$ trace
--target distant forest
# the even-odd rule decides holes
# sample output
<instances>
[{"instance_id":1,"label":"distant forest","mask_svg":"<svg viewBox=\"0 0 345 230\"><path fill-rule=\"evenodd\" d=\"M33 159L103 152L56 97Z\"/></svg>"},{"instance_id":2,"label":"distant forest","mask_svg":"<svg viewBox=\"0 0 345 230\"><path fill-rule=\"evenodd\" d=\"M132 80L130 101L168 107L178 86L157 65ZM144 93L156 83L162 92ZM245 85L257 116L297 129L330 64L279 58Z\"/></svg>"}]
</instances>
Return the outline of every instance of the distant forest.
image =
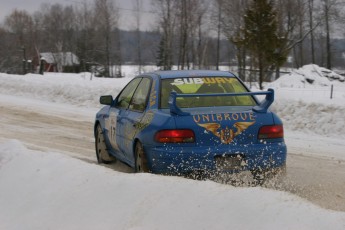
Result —
<instances>
[{"instance_id":1,"label":"distant forest","mask_svg":"<svg viewBox=\"0 0 345 230\"><path fill-rule=\"evenodd\" d=\"M312 63L331 69L337 68L345 69L345 30L343 26L345 19L345 4L343 0L188 0L152 0L153 12L157 17L153 31L141 31L141 18L142 8L140 0L133 0L133 16L136 20L132 31L120 30L118 25L120 14L115 0L92 0L74 3L74 5L44 4L36 13L30 14L24 10L15 10L8 15L0 29L0 72L17 73L31 72L39 62L41 53L49 52L54 53L72 52L78 56L81 66L67 71L89 71L93 69L101 70L99 75L106 77L121 77L121 66L127 64L142 66L147 65L156 65L165 71L175 65L179 69L218 69L220 65L237 66L240 77L244 77L243 69L255 69L259 83L268 79L267 72L275 72L277 78L282 67L298 67Z\"/></svg>"},{"instance_id":2,"label":"distant forest","mask_svg":"<svg viewBox=\"0 0 345 230\"><path fill-rule=\"evenodd\" d=\"M159 47L162 37L159 32L142 32L141 30L140 35L142 46L142 65L157 65L159 61ZM123 60L125 64L138 64L137 51L138 37L136 31L120 31L121 43L121 52L123 55ZM226 39L220 39L220 65L236 65L236 55L235 46L227 41ZM217 44L217 38L213 37L208 37L208 44L205 49L207 53L207 61L205 61L205 68L213 68L216 66ZM175 55L173 63L176 65L178 62L178 57ZM190 63L188 68L192 68L192 63ZM344 51L345 49L345 39L344 41Z\"/></svg>"},{"instance_id":3,"label":"distant forest","mask_svg":"<svg viewBox=\"0 0 345 230\"><path fill-rule=\"evenodd\" d=\"M140 32L142 41L142 57L144 65L157 65L157 61L159 48L159 43L162 38L160 32ZM138 64L137 59L137 52L136 45L138 42L136 31L121 31L121 50L123 57L124 64ZM225 66L237 66L236 51L236 46L228 41L227 39L220 39L220 57L219 64ZM332 57L334 68L339 68L345 70L345 39L331 39ZM310 39L303 40L305 56L303 61L299 61L293 58L293 53L289 54L291 58L285 62L284 66L297 68L311 63L310 58ZM205 67L207 69L215 68L217 57L217 37L208 37L207 57L208 61ZM323 51L323 43L319 42L314 46L317 51L315 55L317 61L315 64L322 66L326 66L325 56L327 55ZM174 64L178 63L177 57L174 58Z\"/></svg>"}]
</instances>

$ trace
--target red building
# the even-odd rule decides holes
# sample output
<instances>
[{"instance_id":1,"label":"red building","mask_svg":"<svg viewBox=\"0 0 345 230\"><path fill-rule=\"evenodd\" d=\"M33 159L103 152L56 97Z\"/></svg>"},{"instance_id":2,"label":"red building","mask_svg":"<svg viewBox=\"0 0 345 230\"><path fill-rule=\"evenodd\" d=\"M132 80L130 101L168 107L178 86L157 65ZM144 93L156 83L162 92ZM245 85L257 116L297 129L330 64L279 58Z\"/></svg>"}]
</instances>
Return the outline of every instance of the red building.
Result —
<instances>
[{"instance_id":1,"label":"red building","mask_svg":"<svg viewBox=\"0 0 345 230\"><path fill-rule=\"evenodd\" d=\"M80 64L79 59L74 53L70 52L62 52L56 53L46 52L44 53L40 53L40 57L35 57L33 61L33 63L36 68L37 72L39 72L41 63L43 64L43 72L78 72Z\"/></svg>"}]
</instances>

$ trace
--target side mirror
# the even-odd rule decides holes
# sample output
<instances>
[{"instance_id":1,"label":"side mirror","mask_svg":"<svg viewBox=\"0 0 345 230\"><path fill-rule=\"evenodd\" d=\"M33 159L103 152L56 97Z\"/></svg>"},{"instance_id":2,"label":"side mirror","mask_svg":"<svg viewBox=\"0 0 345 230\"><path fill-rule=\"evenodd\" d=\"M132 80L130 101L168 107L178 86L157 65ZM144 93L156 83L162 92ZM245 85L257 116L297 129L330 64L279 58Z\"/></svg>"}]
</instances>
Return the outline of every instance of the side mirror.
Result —
<instances>
[{"instance_id":1,"label":"side mirror","mask_svg":"<svg viewBox=\"0 0 345 230\"><path fill-rule=\"evenodd\" d=\"M100 104L107 105L112 105L113 103L113 99L112 95L104 95L106 96L101 96L99 102L100 100Z\"/></svg>"}]
</instances>

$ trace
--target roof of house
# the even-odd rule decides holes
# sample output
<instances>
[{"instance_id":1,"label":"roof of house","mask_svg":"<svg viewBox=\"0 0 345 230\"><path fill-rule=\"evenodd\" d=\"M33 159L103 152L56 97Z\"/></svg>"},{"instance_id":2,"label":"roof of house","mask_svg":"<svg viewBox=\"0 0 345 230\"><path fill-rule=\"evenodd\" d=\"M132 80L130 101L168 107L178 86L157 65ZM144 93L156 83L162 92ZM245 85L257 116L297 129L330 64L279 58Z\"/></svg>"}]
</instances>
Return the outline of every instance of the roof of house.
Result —
<instances>
[{"instance_id":1,"label":"roof of house","mask_svg":"<svg viewBox=\"0 0 345 230\"><path fill-rule=\"evenodd\" d=\"M69 66L78 65L80 64L79 59L74 53L70 52L60 52L58 53L46 52L44 53L40 53L41 59L43 59L48 63L52 64L57 63L62 65L63 66Z\"/></svg>"}]
</instances>

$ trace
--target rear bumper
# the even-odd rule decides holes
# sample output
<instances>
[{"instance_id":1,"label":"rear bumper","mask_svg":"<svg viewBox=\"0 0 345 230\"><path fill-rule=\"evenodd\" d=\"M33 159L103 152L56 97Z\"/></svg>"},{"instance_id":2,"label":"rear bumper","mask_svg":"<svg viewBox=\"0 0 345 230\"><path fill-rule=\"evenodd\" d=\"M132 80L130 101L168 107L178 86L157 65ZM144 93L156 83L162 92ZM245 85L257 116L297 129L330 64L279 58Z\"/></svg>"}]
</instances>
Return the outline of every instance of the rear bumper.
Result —
<instances>
[{"instance_id":1,"label":"rear bumper","mask_svg":"<svg viewBox=\"0 0 345 230\"><path fill-rule=\"evenodd\" d=\"M266 170L282 167L286 162L287 149L284 142L274 142L276 143L259 144L255 144L248 146L228 146L210 148L200 147L159 147L143 146L147 155L149 167L153 173L170 174L176 175L193 172L193 171L222 172L226 172L233 173L243 171ZM234 167L219 167L216 162L216 159L224 157L241 157L241 162L240 166Z\"/></svg>"}]
</instances>

